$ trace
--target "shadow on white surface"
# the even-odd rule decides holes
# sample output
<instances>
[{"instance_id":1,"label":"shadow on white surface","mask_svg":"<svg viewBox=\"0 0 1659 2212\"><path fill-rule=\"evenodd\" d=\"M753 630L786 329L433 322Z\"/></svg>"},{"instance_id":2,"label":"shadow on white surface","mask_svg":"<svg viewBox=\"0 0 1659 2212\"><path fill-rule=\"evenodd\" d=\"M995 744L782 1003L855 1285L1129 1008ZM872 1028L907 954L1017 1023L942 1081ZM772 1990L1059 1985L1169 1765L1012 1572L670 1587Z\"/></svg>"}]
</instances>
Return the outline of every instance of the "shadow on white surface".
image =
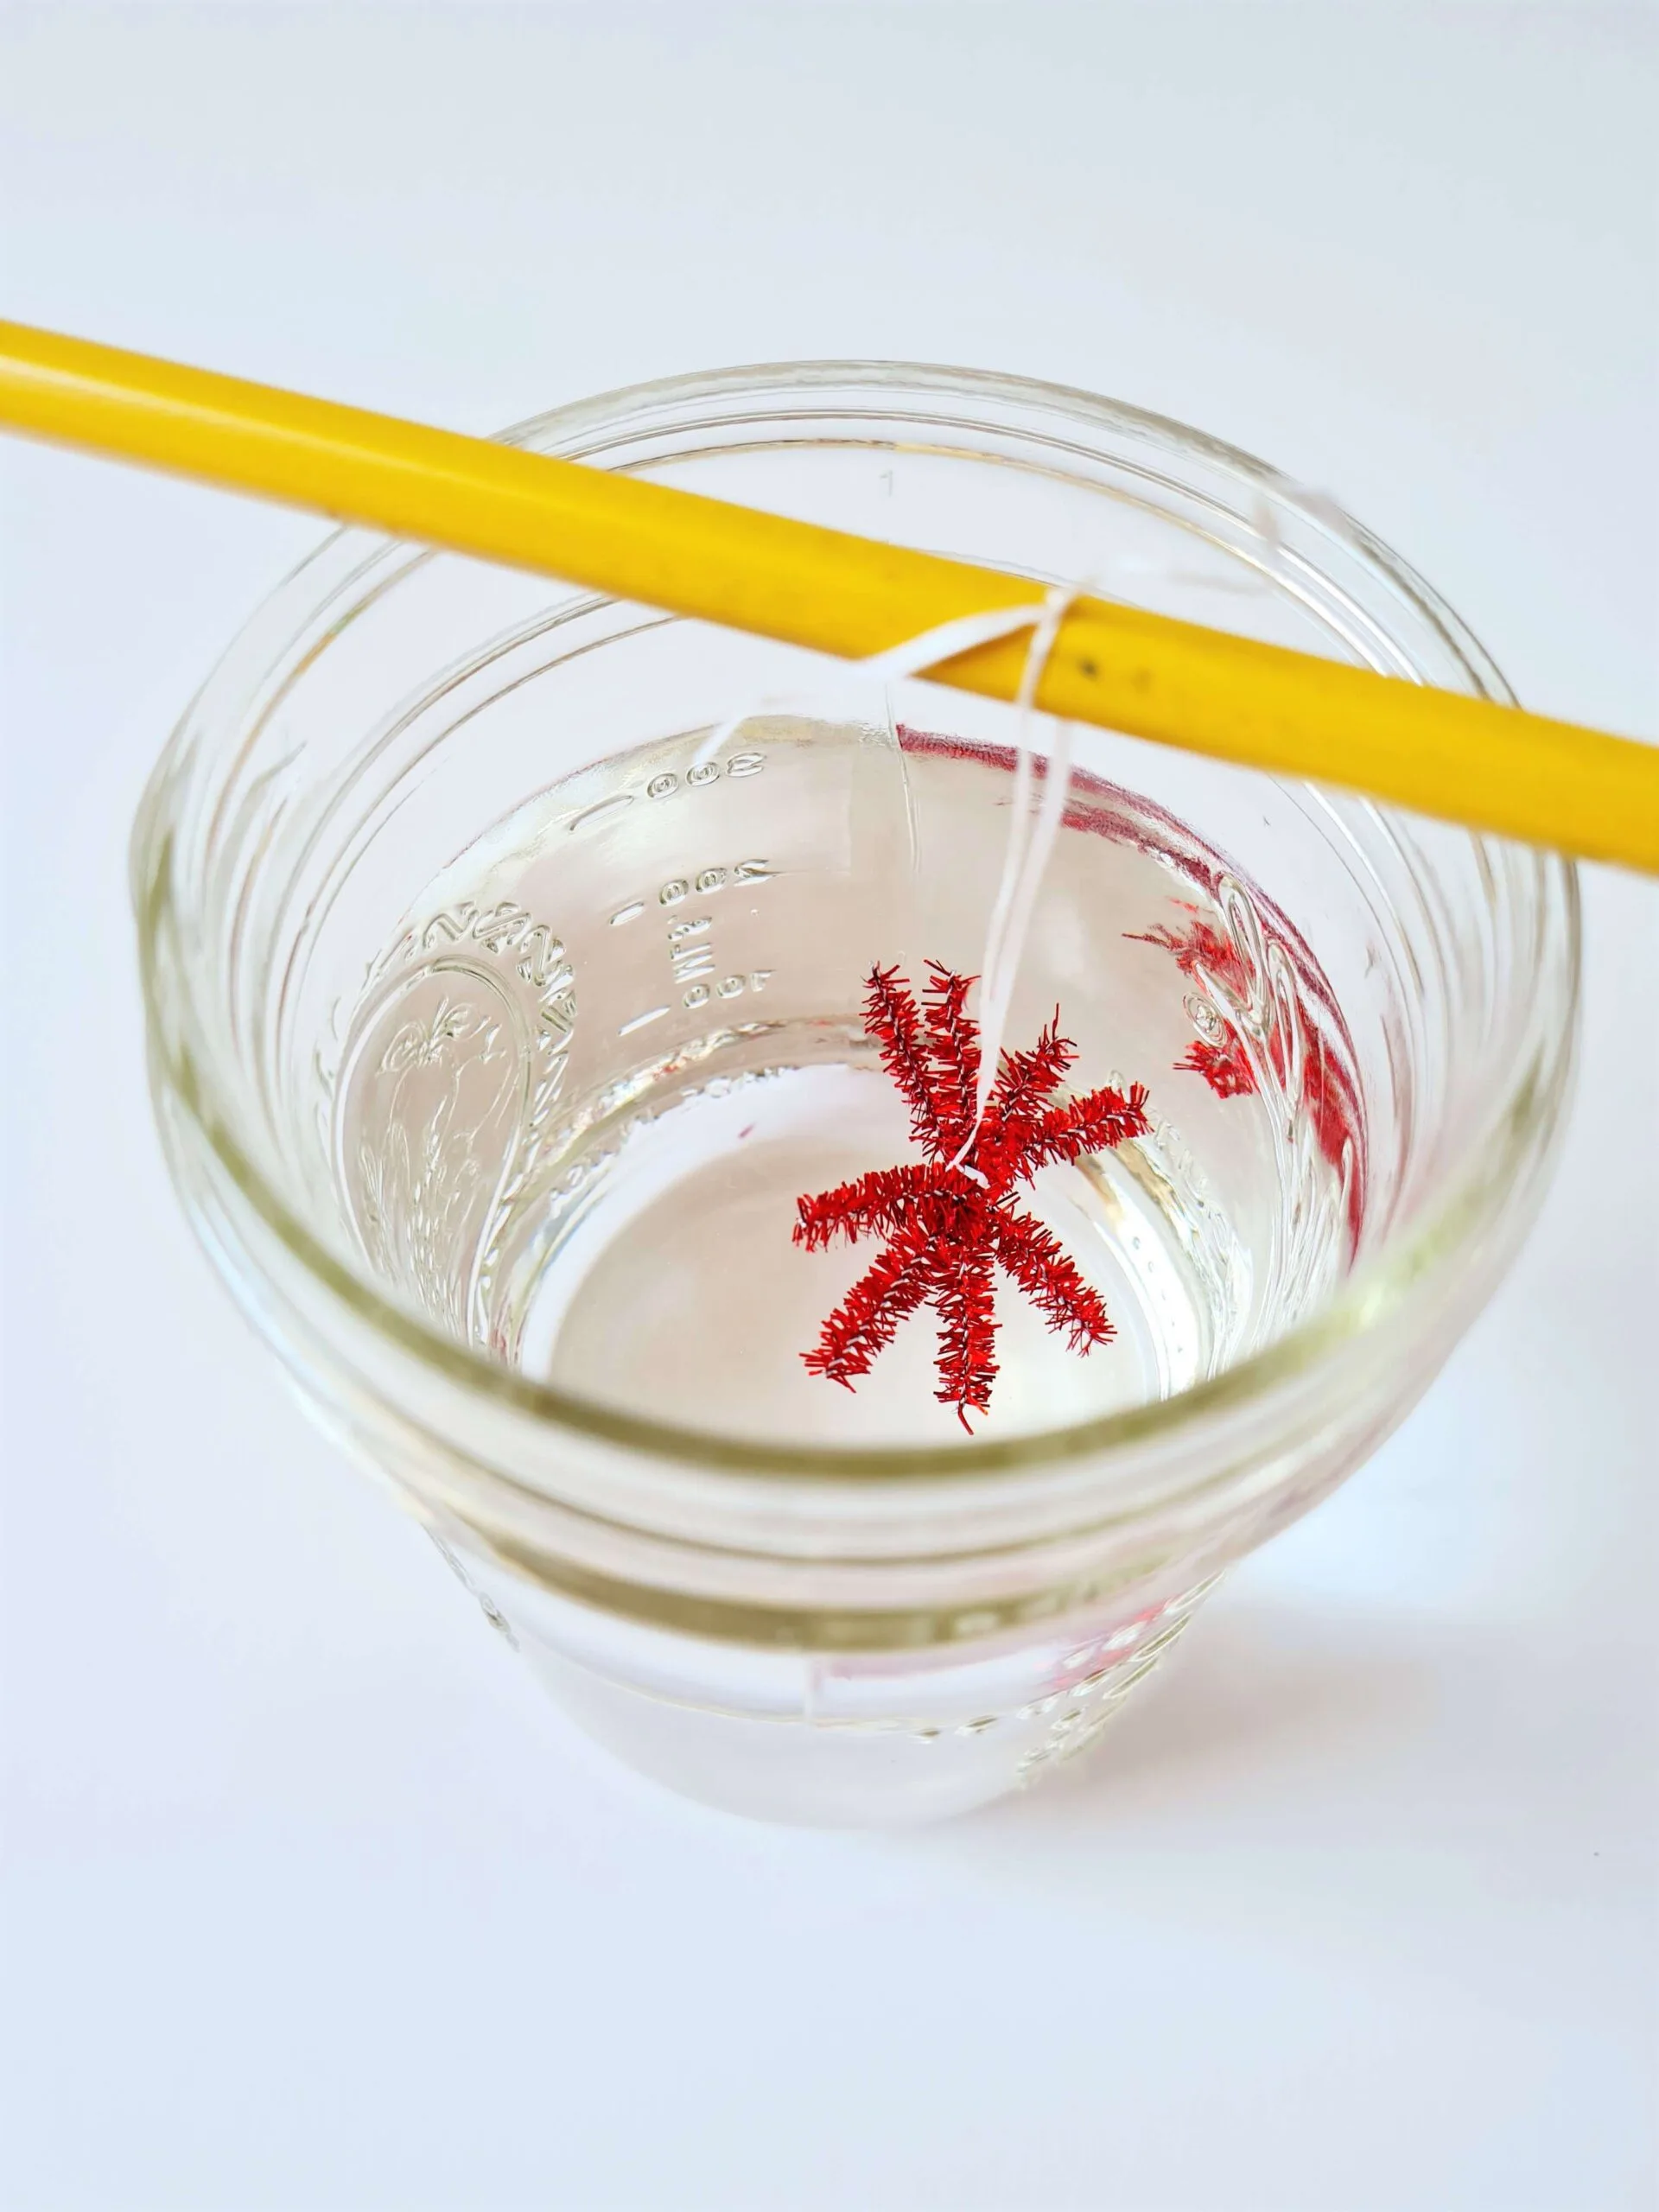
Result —
<instances>
[{"instance_id":1,"label":"shadow on white surface","mask_svg":"<svg viewBox=\"0 0 1659 2212\"><path fill-rule=\"evenodd\" d=\"M1290 1780L1381 1759L1433 1732L1445 1701L1440 1678L1419 1622L1408 1617L1360 1624L1330 1617L1311 1619L1285 1605L1230 1600L1218 1592L1162 1666L1134 1695L1094 1748L1022 1801L1030 1820L1109 1827L1142 1816L1269 1792Z\"/></svg>"}]
</instances>

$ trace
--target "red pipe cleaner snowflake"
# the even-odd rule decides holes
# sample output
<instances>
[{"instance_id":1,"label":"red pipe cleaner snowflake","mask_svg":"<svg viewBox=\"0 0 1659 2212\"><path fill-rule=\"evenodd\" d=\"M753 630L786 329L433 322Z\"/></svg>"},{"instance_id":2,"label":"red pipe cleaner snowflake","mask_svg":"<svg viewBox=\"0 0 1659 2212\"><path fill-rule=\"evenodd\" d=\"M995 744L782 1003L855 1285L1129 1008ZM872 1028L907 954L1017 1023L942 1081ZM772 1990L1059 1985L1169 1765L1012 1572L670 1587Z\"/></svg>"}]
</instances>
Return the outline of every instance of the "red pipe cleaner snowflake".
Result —
<instances>
[{"instance_id":1,"label":"red pipe cleaner snowflake","mask_svg":"<svg viewBox=\"0 0 1659 2212\"><path fill-rule=\"evenodd\" d=\"M1194 918L1178 931L1163 924L1147 931L1125 933L1133 941L1154 944L1172 953L1181 973L1196 981L1201 970L1219 980L1241 1001L1249 995L1249 978L1238 950L1223 933L1188 907ZM1182 1058L1173 1064L1176 1071L1199 1074L1217 1096L1224 1099L1252 1094L1256 1087L1255 1073L1238 1032L1221 1016L1222 1034L1216 1042L1195 1042Z\"/></svg>"},{"instance_id":2,"label":"red pipe cleaner snowflake","mask_svg":"<svg viewBox=\"0 0 1659 2212\"><path fill-rule=\"evenodd\" d=\"M1252 1094L1256 1088L1254 1071L1236 1033L1228 1027L1222 1042L1195 1041L1182 1058L1173 1064L1175 1071L1193 1072L1201 1076L1217 1096L1224 1099Z\"/></svg>"},{"instance_id":3,"label":"red pipe cleaner snowflake","mask_svg":"<svg viewBox=\"0 0 1659 2212\"><path fill-rule=\"evenodd\" d=\"M1302 1020L1300 1099L1320 1149L1335 1173L1348 1179L1350 1238L1357 1247L1364 1212L1363 1141L1361 1109L1351 1078L1320 1027L1305 1012ZM1220 982L1236 1001L1243 1002L1251 995L1249 977L1239 949L1187 902L1179 902L1189 918L1175 929L1164 923L1145 931L1125 933L1134 941L1153 944L1170 953L1183 975L1201 983L1205 975ZM1220 1029L1213 1041L1195 1041L1173 1065L1177 1071L1198 1073L1222 1100L1250 1095L1258 1090L1258 1075L1237 1027L1214 1009ZM1275 1014L1260 1047L1267 1067L1281 1084L1287 1083L1292 1058L1284 1021Z\"/></svg>"},{"instance_id":4,"label":"red pipe cleaner snowflake","mask_svg":"<svg viewBox=\"0 0 1659 2212\"><path fill-rule=\"evenodd\" d=\"M1058 1104L1052 1097L1077 1056L1074 1044L1058 1033L1058 1013L1030 1052L1004 1053L976 1129L975 1111L980 1067L979 1027L964 1004L974 981L930 961L931 981L919 1003L897 968L873 969L866 990L865 1029L910 1110L912 1132L926 1160L868 1173L834 1189L798 1200L794 1243L810 1251L876 1235L886 1240L878 1258L824 1324L817 1346L802 1356L810 1370L850 1388L893 1339L901 1319L929 1305L940 1317L938 1395L971 1432L969 1414L987 1412L995 1373L993 1272L999 1266L1080 1355L1115 1335L1104 1304L1050 1231L1014 1204L1014 1188L1050 1164L1077 1160L1147 1133L1145 1087L1136 1083L1126 1094L1104 1087Z\"/></svg>"}]
</instances>

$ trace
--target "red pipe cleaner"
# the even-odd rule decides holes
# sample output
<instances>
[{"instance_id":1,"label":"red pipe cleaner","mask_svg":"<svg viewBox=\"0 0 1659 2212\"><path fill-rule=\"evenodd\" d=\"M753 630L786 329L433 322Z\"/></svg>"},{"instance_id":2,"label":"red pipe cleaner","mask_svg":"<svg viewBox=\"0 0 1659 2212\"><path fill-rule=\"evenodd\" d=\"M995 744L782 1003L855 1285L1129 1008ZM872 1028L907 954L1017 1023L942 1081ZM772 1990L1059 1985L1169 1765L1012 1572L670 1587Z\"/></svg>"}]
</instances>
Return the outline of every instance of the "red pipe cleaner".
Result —
<instances>
[{"instance_id":1,"label":"red pipe cleaner","mask_svg":"<svg viewBox=\"0 0 1659 2212\"><path fill-rule=\"evenodd\" d=\"M909 1314L931 1305L939 1316L938 1396L970 1431L969 1413L987 1413L996 1369L993 1281L999 1266L1080 1355L1115 1335L1103 1302L1050 1231L1014 1204L1014 1185L1030 1183L1042 1167L1099 1153L1148 1132L1145 1085L1133 1084L1127 1095L1105 1087L1057 1104L1052 1097L1077 1056L1074 1044L1058 1033L1058 1012L1030 1052L1004 1053L976 1129L974 1125L980 1065L979 1026L964 1009L972 979L930 961L931 981L918 1001L896 968L873 969L866 989L865 1028L906 1106L925 1162L872 1171L832 1190L798 1199L794 1243L810 1251L876 1235L885 1240L878 1258L824 1324L817 1346L802 1356L809 1370L852 1389Z\"/></svg>"},{"instance_id":2,"label":"red pipe cleaner","mask_svg":"<svg viewBox=\"0 0 1659 2212\"><path fill-rule=\"evenodd\" d=\"M1333 1171L1349 1179L1349 1224L1351 1241L1357 1248L1364 1208L1363 1147L1357 1098L1330 1041L1313 1020L1304 1015L1300 1102L1309 1117L1316 1141ZM1189 918L1174 930L1163 923L1146 931L1125 933L1134 941L1153 944L1172 954L1182 974L1200 983L1205 975L1222 982L1236 1001L1250 997L1249 978L1242 955L1226 937L1186 902L1181 902ZM1257 1074L1237 1027L1217 1011L1220 1033L1214 1041L1195 1041L1174 1065L1175 1071L1198 1074L1218 1098L1230 1099L1251 1094L1258 1089ZM1281 1084L1287 1083L1291 1056L1282 1021L1274 1017L1260 1047L1267 1065Z\"/></svg>"}]
</instances>

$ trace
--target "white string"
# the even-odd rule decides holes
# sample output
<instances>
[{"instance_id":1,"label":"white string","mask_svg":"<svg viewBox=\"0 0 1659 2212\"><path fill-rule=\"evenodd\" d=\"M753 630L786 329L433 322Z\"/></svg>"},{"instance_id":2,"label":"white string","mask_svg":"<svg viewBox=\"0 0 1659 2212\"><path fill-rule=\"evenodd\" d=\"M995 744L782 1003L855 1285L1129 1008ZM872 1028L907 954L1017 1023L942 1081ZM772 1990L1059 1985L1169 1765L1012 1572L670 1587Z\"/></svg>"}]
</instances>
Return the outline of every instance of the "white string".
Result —
<instances>
[{"instance_id":1,"label":"white string","mask_svg":"<svg viewBox=\"0 0 1659 2212\"><path fill-rule=\"evenodd\" d=\"M1071 724L1057 721L1041 801L1033 822L1030 802L1036 766L1030 741L1030 724L1035 697L1065 616L1084 587L1074 584L1050 588L1033 631L1016 700L1016 761L1009 836L998 893L993 906L982 970L980 1016L981 1056L974 1122L957 1163L974 1142L998 1068L1013 994L1042 880L1059 831L1070 785Z\"/></svg>"},{"instance_id":2,"label":"white string","mask_svg":"<svg viewBox=\"0 0 1659 2212\"><path fill-rule=\"evenodd\" d=\"M1058 720L1039 804L1033 817L1030 799L1036 771L1029 730L1037 694L1065 617L1088 583L1052 586L1040 601L959 617L852 664L846 674L862 689L872 677L884 683L913 677L962 653L1028 629L1032 633L1016 696L1015 761L1008 842L988 925L981 977L981 1058L974 1122L954 1165L962 1166L976 1137L999 1065L1012 999L1041 885L1061 827L1070 786L1072 725ZM821 679L810 694L774 694L715 725L700 741L692 766L705 766L735 732L760 712L823 704L825 686Z\"/></svg>"},{"instance_id":3,"label":"white string","mask_svg":"<svg viewBox=\"0 0 1659 2212\"><path fill-rule=\"evenodd\" d=\"M842 664L816 681L811 691L769 694L726 718L704 734L690 766L702 767L745 723L761 713L823 705L827 693L840 688L839 679L857 686L861 696L872 677L882 683L916 677L936 664L1042 622L1045 602L1033 603L959 617L860 661Z\"/></svg>"}]
</instances>

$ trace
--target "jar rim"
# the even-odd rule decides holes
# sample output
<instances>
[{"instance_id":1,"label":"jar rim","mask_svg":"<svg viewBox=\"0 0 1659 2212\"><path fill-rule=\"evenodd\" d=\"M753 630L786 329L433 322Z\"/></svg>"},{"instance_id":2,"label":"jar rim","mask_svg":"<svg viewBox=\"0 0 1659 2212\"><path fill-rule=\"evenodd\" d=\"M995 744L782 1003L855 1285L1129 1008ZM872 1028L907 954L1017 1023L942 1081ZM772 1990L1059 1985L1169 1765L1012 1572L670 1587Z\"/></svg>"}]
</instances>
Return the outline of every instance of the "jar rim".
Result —
<instances>
[{"instance_id":1,"label":"jar rim","mask_svg":"<svg viewBox=\"0 0 1659 2212\"><path fill-rule=\"evenodd\" d=\"M1366 1258L1312 1313L1261 1349L1170 1395L1056 1428L933 1446L808 1446L742 1439L645 1417L529 1377L447 1334L389 1298L335 1255L257 1166L214 1103L206 1070L181 1041L169 1051L156 1003L168 923L174 918L171 833L162 798L187 746L188 711L155 768L134 828L134 875L143 989L157 1069L239 1192L306 1271L381 1338L503 1410L653 1459L734 1475L787 1476L856 1482L1005 1476L1160 1442L1264 1397L1315 1370L1342 1344L1370 1332L1427 1274L1435 1270L1509 1192L1558 1115L1568 1085L1580 988L1580 901L1576 866L1564 856L1470 834L1472 845L1527 856L1542 926L1535 938L1538 960L1563 952L1567 989L1549 1082L1528 1085L1498 1123L1510 1139L1503 1160L1477 1154L1422 1212ZM1169 443L1257 484L1377 572L1449 642L1484 696L1513 700L1501 674L1452 609L1401 557L1321 494L1310 505L1300 487L1269 463L1179 421L1074 387L989 372L890 360L819 359L696 372L617 388L531 416L496 435L504 442L595 452L592 431L690 401L862 386L895 395L944 395L1020 405ZM370 534L346 528L328 535L276 590L289 589L333 547Z\"/></svg>"}]
</instances>

